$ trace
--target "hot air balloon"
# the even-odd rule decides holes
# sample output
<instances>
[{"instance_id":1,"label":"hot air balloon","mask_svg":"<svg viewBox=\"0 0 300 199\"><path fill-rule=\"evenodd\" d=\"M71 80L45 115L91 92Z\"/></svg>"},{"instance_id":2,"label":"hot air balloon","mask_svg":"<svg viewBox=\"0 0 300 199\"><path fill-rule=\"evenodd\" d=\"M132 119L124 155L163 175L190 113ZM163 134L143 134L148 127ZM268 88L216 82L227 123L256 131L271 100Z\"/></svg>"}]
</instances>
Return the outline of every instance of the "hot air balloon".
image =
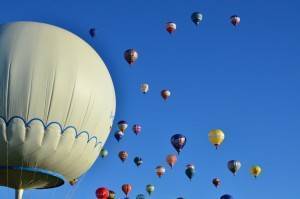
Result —
<instances>
[{"instance_id":1,"label":"hot air balloon","mask_svg":"<svg viewBox=\"0 0 300 199\"><path fill-rule=\"evenodd\" d=\"M256 165L254 166L250 169L250 173L256 178L259 176L262 170L260 166Z\"/></svg>"},{"instance_id":2,"label":"hot air balloon","mask_svg":"<svg viewBox=\"0 0 300 199\"><path fill-rule=\"evenodd\" d=\"M95 28L91 28L89 31L90 36L93 38L96 36L96 29Z\"/></svg>"},{"instance_id":3,"label":"hot air balloon","mask_svg":"<svg viewBox=\"0 0 300 199\"><path fill-rule=\"evenodd\" d=\"M175 32L176 28L176 24L173 22L168 22L166 25L166 29L169 34L173 34L171 33Z\"/></svg>"},{"instance_id":4,"label":"hot air balloon","mask_svg":"<svg viewBox=\"0 0 300 199\"><path fill-rule=\"evenodd\" d=\"M134 124L136 125L133 125L132 129L135 134L137 135L141 132L142 128L142 126L138 124Z\"/></svg>"},{"instance_id":5,"label":"hot air balloon","mask_svg":"<svg viewBox=\"0 0 300 199\"><path fill-rule=\"evenodd\" d=\"M220 197L222 198L219 199L233 199L233 197L231 195L227 194L226 194Z\"/></svg>"},{"instance_id":6,"label":"hot air balloon","mask_svg":"<svg viewBox=\"0 0 300 199\"><path fill-rule=\"evenodd\" d=\"M122 186L122 190L126 196L127 198L128 196L128 195L131 191L132 190L132 186L129 184L123 184Z\"/></svg>"},{"instance_id":7,"label":"hot air balloon","mask_svg":"<svg viewBox=\"0 0 300 199\"><path fill-rule=\"evenodd\" d=\"M235 15L233 15L233 17L232 15L230 19L232 24L233 25L235 26L239 25L241 20L239 16Z\"/></svg>"},{"instance_id":8,"label":"hot air balloon","mask_svg":"<svg viewBox=\"0 0 300 199\"><path fill-rule=\"evenodd\" d=\"M142 93L145 94L149 91L149 85L147 83L143 83L140 88Z\"/></svg>"},{"instance_id":9,"label":"hot air balloon","mask_svg":"<svg viewBox=\"0 0 300 199\"><path fill-rule=\"evenodd\" d=\"M128 49L124 52L124 56L125 60L129 63L127 64L133 65L131 64L135 63L138 58L138 54L136 50L134 49Z\"/></svg>"},{"instance_id":10,"label":"hot air balloon","mask_svg":"<svg viewBox=\"0 0 300 199\"><path fill-rule=\"evenodd\" d=\"M124 132L127 128L128 127L128 123L125 121L123 120L118 122L118 127L120 131L124 133Z\"/></svg>"},{"instance_id":11,"label":"hot air balloon","mask_svg":"<svg viewBox=\"0 0 300 199\"><path fill-rule=\"evenodd\" d=\"M171 95L171 92L170 91L165 89L166 90L162 90L161 93L162 98L166 101Z\"/></svg>"},{"instance_id":12,"label":"hot air balloon","mask_svg":"<svg viewBox=\"0 0 300 199\"><path fill-rule=\"evenodd\" d=\"M117 131L114 135L114 136L118 142L121 140L124 135L125 134L121 131Z\"/></svg>"},{"instance_id":13,"label":"hot air balloon","mask_svg":"<svg viewBox=\"0 0 300 199\"><path fill-rule=\"evenodd\" d=\"M199 25L200 23L203 19L203 15L199 12L194 12L193 14L192 12L191 18L193 22L195 25Z\"/></svg>"},{"instance_id":14,"label":"hot air balloon","mask_svg":"<svg viewBox=\"0 0 300 199\"><path fill-rule=\"evenodd\" d=\"M107 188L103 187L99 188L96 190L96 195L97 199L108 199L109 195L109 190Z\"/></svg>"},{"instance_id":15,"label":"hot air balloon","mask_svg":"<svg viewBox=\"0 0 300 199\"><path fill-rule=\"evenodd\" d=\"M179 197L176 199L185 199L183 197Z\"/></svg>"},{"instance_id":16,"label":"hot air balloon","mask_svg":"<svg viewBox=\"0 0 300 199\"><path fill-rule=\"evenodd\" d=\"M146 190L149 195L151 195L155 190L155 186L151 184L149 184L146 186Z\"/></svg>"},{"instance_id":17,"label":"hot air balloon","mask_svg":"<svg viewBox=\"0 0 300 199\"><path fill-rule=\"evenodd\" d=\"M135 157L134 159L134 163L135 163L138 168L143 162L142 158L138 157Z\"/></svg>"},{"instance_id":18,"label":"hot air balloon","mask_svg":"<svg viewBox=\"0 0 300 199\"><path fill-rule=\"evenodd\" d=\"M217 188L220 186L221 182L222 181L218 178L214 178L212 181L213 185Z\"/></svg>"},{"instance_id":19,"label":"hot air balloon","mask_svg":"<svg viewBox=\"0 0 300 199\"><path fill-rule=\"evenodd\" d=\"M156 169L156 173L159 178L160 178L164 175L166 171L164 167L162 166L157 166Z\"/></svg>"},{"instance_id":20,"label":"hot air balloon","mask_svg":"<svg viewBox=\"0 0 300 199\"><path fill-rule=\"evenodd\" d=\"M128 156L128 153L125 151L120 151L119 153L119 157L123 163L127 158Z\"/></svg>"},{"instance_id":21,"label":"hot air balloon","mask_svg":"<svg viewBox=\"0 0 300 199\"><path fill-rule=\"evenodd\" d=\"M179 154L184 147L186 143L186 137L184 135L178 134L176 134L172 136L171 139L171 143L178 153Z\"/></svg>"},{"instance_id":22,"label":"hot air balloon","mask_svg":"<svg viewBox=\"0 0 300 199\"><path fill-rule=\"evenodd\" d=\"M100 152L100 156L103 158L107 156L108 156L108 150L107 150L103 148L102 148Z\"/></svg>"},{"instance_id":23,"label":"hot air balloon","mask_svg":"<svg viewBox=\"0 0 300 199\"><path fill-rule=\"evenodd\" d=\"M73 179L69 181L69 184L72 186L76 185L78 181L78 179Z\"/></svg>"},{"instance_id":24,"label":"hot air balloon","mask_svg":"<svg viewBox=\"0 0 300 199\"><path fill-rule=\"evenodd\" d=\"M177 156L173 154L171 154L167 156L166 160L168 164L172 169L173 167L177 161Z\"/></svg>"},{"instance_id":25,"label":"hot air balloon","mask_svg":"<svg viewBox=\"0 0 300 199\"><path fill-rule=\"evenodd\" d=\"M229 160L227 165L229 170L230 170L235 176L237 172L241 167L241 162L237 160Z\"/></svg>"},{"instance_id":26,"label":"hot air balloon","mask_svg":"<svg viewBox=\"0 0 300 199\"><path fill-rule=\"evenodd\" d=\"M113 83L105 65L97 53L84 41L72 33L56 26L34 22L16 22L0 26L0 77L0 156L0 185L16 189L16 198L21 199L24 189L40 189L55 188L81 176L91 167L97 158L108 136L113 119L109 116L115 113L115 95Z\"/></svg>"},{"instance_id":27,"label":"hot air balloon","mask_svg":"<svg viewBox=\"0 0 300 199\"><path fill-rule=\"evenodd\" d=\"M216 148L217 150L218 148L222 143L224 141L225 135L221 129L214 129L216 130L211 130L208 135L209 139L209 140Z\"/></svg>"},{"instance_id":28,"label":"hot air balloon","mask_svg":"<svg viewBox=\"0 0 300 199\"><path fill-rule=\"evenodd\" d=\"M115 199L115 192L111 190L110 189L108 199Z\"/></svg>"},{"instance_id":29,"label":"hot air balloon","mask_svg":"<svg viewBox=\"0 0 300 199\"><path fill-rule=\"evenodd\" d=\"M195 173L195 166L191 164L188 164L186 167L186 169L185 173L190 180L192 179Z\"/></svg>"},{"instance_id":30,"label":"hot air balloon","mask_svg":"<svg viewBox=\"0 0 300 199\"><path fill-rule=\"evenodd\" d=\"M138 194L136 197L136 199L145 199L146 198L144 194Z\"/></svg>"}]
</instances>

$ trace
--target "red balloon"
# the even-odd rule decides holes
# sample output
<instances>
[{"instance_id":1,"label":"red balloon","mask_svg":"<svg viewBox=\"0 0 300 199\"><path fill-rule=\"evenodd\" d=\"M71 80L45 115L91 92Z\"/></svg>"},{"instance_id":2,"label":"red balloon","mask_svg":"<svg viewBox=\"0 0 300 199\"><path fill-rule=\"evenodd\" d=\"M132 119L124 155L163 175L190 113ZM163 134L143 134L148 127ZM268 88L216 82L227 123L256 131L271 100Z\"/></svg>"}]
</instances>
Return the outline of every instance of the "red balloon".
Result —
<instances>
[{"instance_id":1,"label":"red balloon","mask_svg":"<svg viewBox=\"0 0 300 199\"><path fill-rule=\"evenodd\" d=\"M107 188L103 187L99 188L96 190L96 195L97 199L108 199L109 195L109 190Z\"/></svg>"},{"instance_id":2,"label":"red balloon","mask_svg":"<svg viewBox=\"0 0 300 199\"><path fill-rule=\"evenodd\" d=\"M126 194L124 195L128 196L128 193L132 190L132 186L129 184L123 184L122 187L122 191Z\"/></svg>"}]
</instances>

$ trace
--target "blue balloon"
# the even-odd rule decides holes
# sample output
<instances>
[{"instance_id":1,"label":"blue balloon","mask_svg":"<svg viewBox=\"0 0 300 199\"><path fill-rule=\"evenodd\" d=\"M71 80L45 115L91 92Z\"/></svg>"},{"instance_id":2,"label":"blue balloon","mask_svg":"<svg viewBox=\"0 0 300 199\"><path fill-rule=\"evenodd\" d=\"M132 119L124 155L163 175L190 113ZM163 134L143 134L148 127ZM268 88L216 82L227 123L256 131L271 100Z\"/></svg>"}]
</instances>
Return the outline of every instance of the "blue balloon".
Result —
<instances>
[{"instance_id":1,"label":"blue balloon","mask_svg":"<svg viewBox=\"0 0 300 199\"><path fill-rule=\"evenodd\" d=\"M176 134L172 136L171 139L171 143L175 149L178 153L179 154L180 152L184 147L186 143L186 137L184 135L178 134Z\"/></svg>"},{"instance_id":2,"label":"blue balloon","mask_svg":"<svg viewBox=\"0 0 300 199\"><path fill-rule=\"evenodd\" d=\"M220 197L222 198L219 199L234 199L231 195L227 194L226 194Z\"/></svg>"},{"instance_id":3,"label":"blue balloon","mask_svg":"<svg viewBox=\"0 0 300 199\"><path fill-rule=\"evenodd\" d=\"M136 197L136 199L145 199L145 195L143 194L138 194Z\"/></svg>"}]
</instances>

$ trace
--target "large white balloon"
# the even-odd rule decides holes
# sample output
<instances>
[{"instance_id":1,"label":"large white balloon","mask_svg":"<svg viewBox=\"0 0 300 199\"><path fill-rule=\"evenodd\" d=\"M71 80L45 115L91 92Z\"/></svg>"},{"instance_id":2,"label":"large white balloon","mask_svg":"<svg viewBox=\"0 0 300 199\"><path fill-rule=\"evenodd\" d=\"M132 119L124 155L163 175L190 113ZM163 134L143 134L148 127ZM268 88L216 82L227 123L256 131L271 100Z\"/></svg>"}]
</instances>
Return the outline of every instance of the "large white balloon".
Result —
<instances>
[{"instance_id":1,"label":"large white balloon","mask_svg":"<svg viewBox=\"0 0 300 199\"><path fill-rule=\"evenodd\" d=\"M0 26L0 185L17 189L40 188L49 188L59 186L66 180L71 180L80 176L88 170L97 158L101 149L107 138L112 124L115 111L115 94L112 80L105 65L97 53L85 42L77 36L63 29L50 25L32 22L17 22Z\"/></svg>"}]
</instances>

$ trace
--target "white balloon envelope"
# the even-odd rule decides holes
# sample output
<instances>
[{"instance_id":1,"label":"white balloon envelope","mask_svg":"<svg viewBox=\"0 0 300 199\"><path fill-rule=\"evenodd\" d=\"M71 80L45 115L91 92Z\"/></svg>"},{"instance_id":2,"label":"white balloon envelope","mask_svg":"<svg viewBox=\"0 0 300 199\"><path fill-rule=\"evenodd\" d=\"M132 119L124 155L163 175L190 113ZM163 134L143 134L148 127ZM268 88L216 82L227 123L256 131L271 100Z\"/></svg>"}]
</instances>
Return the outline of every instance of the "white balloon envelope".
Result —
<instances>
[{"instance_id":1,"label":"white balloon envelope","mask_svg":"<svg viewBox=\"0 0 300 199\"><path fill-rule=\"evenodd\" d=\"M97 53L85 42L75 35L63 29L47 24L31 22L17 22L0 26L0 185L22 190L32 188L50 188L62 185L64 181L78 178L90 168L97 158L101 149L109 134L115 112L116 105L114 87L109 73L105 65Z\"/></svg>"}]
</instances>

